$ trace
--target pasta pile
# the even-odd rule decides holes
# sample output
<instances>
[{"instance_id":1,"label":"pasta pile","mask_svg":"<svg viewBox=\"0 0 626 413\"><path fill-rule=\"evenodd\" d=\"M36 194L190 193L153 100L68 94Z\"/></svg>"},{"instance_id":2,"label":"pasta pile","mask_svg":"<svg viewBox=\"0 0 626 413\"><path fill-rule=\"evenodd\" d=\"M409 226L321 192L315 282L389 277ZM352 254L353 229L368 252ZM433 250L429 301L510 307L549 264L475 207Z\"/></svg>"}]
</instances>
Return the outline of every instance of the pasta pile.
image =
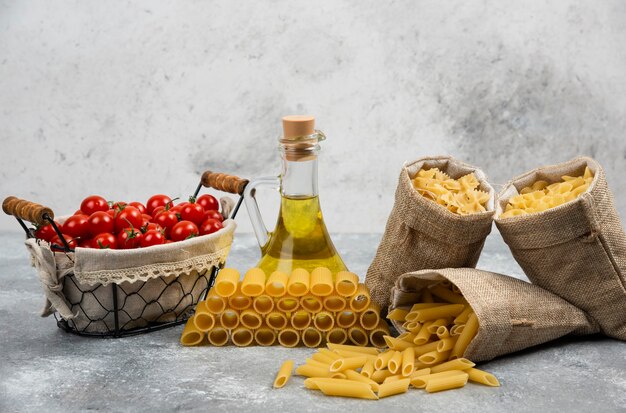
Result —
<instances>
[{"instance_id":1,"label":"pasta pile","mask_svg":"<svg viewBox=\"0 0 626 413\"><path fill-rule=\"evenodd\" d=\"M413 185L416 190L425 197L446 208L453 213L461 215L465 215L482 212L486 211L486 205L490 198L488 193L478 189L480 184L474 173L470 173L458 179L454 179L437 168L421 169L412 180Z\"/></svg>"},{"instance_id":2,"label":"pasta pile","mask_svg":"<svg viewBox=\"0 0 626 413\"><path fill-rule=\"evenodd\" d=\"M519 194L510 198L500 218L506 218L533 213L544 211L575 199L585 192L589 187L593 180L594 176L590 169L586 167L583 175L578 177L566 176L562 176L562 181L550 184L548 182L541 180L536 181L533 185L522 189Z\"/></svg>"},{"instance_id":3,"label":"pasta pile","mask_svg":"<svg viewBox=\"0 0 626 413\"><path fill-rule=\"evenodd\" d=\"M241 281L239 272L234 269L222 269L216 279L215 285L209 292L206 299L198 304L194 316L189 319L181 336L181 344L188 346L200 345L207 338L209 343L215 346L223 346L230 342L237 346L259 345L270 346L277 342L284 347L295 347L301 343L308 347L318 347L324 342L342 344L349 342L359 346L366 346L370 343L378 348L386 347L384 336L389 335L389 329L385 321L380 319L380 307L371 301L369 289L360 282L357 275L346 271L337 273L335 279L328 268L320 267L310 273L303 269L296 269L289 275L275 271L267 280L264 272L258 268L249 269Z\"/></svg>"},{"instance_id":4,"label":"pasta pile","mask_svg":"<svg viewBox=\"0 0 626 413\"><path fill-rule=\"evenodd\" d=\"M385 351L370 347L360 347L327 343L327 349L320 349L295 370L296 374L307 377L303 385L310 389L319 390L326 395L372 399L377 399L407 392L410 386L431 393L463 387L468 381L494 387L500 385L496 377L489 373L475 368L475 364L462 356L478 329L478 319L457 288L446 281L424 290L420 302L407 309L395 309L389 313L388 319L403 321L407 332L396 338L385 336L389 349ZM283 387L291 374L294 361L288 360L279 371L273 387Z\"/></svg>"}]
</instances>

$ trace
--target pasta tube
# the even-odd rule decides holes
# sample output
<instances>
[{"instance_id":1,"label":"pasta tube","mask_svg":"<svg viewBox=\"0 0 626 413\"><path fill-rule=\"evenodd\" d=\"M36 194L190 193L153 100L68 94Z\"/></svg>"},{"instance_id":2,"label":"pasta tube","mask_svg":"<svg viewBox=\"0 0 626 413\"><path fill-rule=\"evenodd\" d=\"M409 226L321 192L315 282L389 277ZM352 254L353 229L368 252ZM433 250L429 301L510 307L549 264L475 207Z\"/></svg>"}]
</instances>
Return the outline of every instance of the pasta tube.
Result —
<instances>
[{"instance_id":1,"label":"pasta tube","mask_svg":"<svg viewBox=\"0 0 626 413\"><path fill-rule=\"evenodd\" d=\"M284 296L287 290L288 275L282 272L274 271L270 276L266 283L265 290L268 295L272 297L279 297Z\"/></svg>"},{"instance_id":2,"label":"pasta tube","mask_svg":"<svg viewBox=\"0 0 626 413\"><path fill-rule=\"evenodd\" d=\"M323 308L323 304L319 297L309 294L300 298L300 307L307 311L311 313L316 313L320 312Z\"/></svg>"},{"instance_id":3,"label":"pasta tube","mask_svg":"<svg viewBox=\"0 0 626 413\"><path fill-rule=\"evenodd\" d=\"M455 293L448 289L440 285L430 288L431 293L435 296L440 298L447 302L456 304L460 304L467 305L468 303L462 295Z\"/></svg>"},{"instance_id":4,"label":"pasta tube","mask_svg":"<svg viewBox=\"0 0 626 413\"><path fill-rule=\"evenodd\" d=\"M338 294L344 297L348 297L353 295L356 293L359 281L359 279L357 275L351 272L345 271L341 271L336 274L335 290Z\"/></svg>"},{"instance_id":5,"label":"pasta tube","mask_svg":"<svg viewBox=\"0 0 626 413\"><path fill-rule=\"evenodd\" d=\"M406 330L416 335L418 334L422 327L422 324L418 322L406 322L403 326Z\"/></svg>"},{"instance_id":6,"label":"pasta tube","mask_svg":"<svg viewBox=\"0 0 626 413\"><path fill-rule=\"evenodd\" d=\"M306 295L309 291L310 277L309 272L301 268L296 268L298 269L293 270L288 280L287 287L287 293L295 297L300 297Z\"/></svg>"},{"instance_id":7,"label":"pasta tube","mask_svg":"<svg viewBox=\"0 0 626 413\"><path fill-rule=\"evenodd\" d=\"M290 323L293 328L297 330L303 330L307 328L311 323L311 314L303 310L300 310L291 314Z\"/></svg>"},{"instance_id":8,"label":"pasta tube","mask_svg":"<svg viewBox=\"0 0 626 413\"><path fill-rule=\"evenodd\" d=\"M208 311L215 315L217 315L224 311L227 305L227 299L218 295L215 288L211 288L208 293L206 300L206 304Z\"/></svg>"},{"instance_id":9,"label":"pasta tube","mask_svg":"<svg viewBox=\"0 0 626 413\"><path fill-rule=\"evenodd\" d=\"M377 400L378 398L367 383L364 383L348 380L333 379L337 381L331 381L327 379L322 380L314 379L307 379L314 381L317 386L324 394L332 396L348 397L357 398Z\"/></svg>"},{"instance_id":10,"label":"pasta tube","mask_svg":"<svg viewBox=\"0 0 626 413\"><path fill-rule=\"evenodd\" d=\"M383 336L390 335L389 328L384 320L380 320L378 326L374 329L370 331L369 335L370 343L375 347L379 348L383 348L387 346Z\"/></svg>"},{"instance_id":11,"label":"pasta tube","mask_svg":"<svg viewBox=\"0 0 626 413\"><path fill-rule=\"evenodd\" d=\"M288 323L288 320L284 313L274 311L266 316L266 322L269 327L276 330L280 330L286 327Z\"/></svg>"},{"instance_id":12,"label":"pasta tube","mask_svg":"<svg viewBox=\"0 0 626 413\"><path fill-rule=\"evenodd\" d=\"M297 330L295 330L290 328L286 328L278 332L278 340L281 345L285 347L296 347L300 340L300 336Z\"/></svg>"},{"instance_id":13,"label":"pasta tube","mask_svg":"<svg viewBox=\"0 0 626 413\"><path fill-rule=\"evenodd\" d=\"M431 374L431 368L423 368L413 372L410 377L411 377L412 380L415 377L417 377Z\"/></svg>"},{"instance_id":14,"label":"pasta tube","mask_svg":"<svg viewBox=\"0 0 626 413\"><path fill-rule=\"evenodd\" d=\"M205 332L211 329L215 324L215 316L209 312L206 301L201 301L197 304L195 316L193 318L196 328L201 331Z\"/></svg>"},{"instance_id":15,"label":"pasta tube","mask_svg":"<svg viewBox=\"0 0 626 413\"><path fill-rule=\"evenodd\" d=\"M370 359L368 359L362 368L360 372L360 374L370 379L374 371L374 361Z\"/></svg>"},{"instance_id":16,"label":"pasta tube","mask_svg":"<svg viewBox=\"0 0 626 413\"><path fill-rule=\"evenodd\" d=\"M496 387L500 386L499 382L495 376L489 373L472 367L464 371L469 375L469 381L489 386ZM459 360L466 360L464 359L456 359Z\"/></svg>"},{"instance_id":17,"label":"pasta tube","mask_svg":"<svg viewBox=\"0 0 626 413\"><path fill-rule=\"evenodd\" d=\"M450 333L447 327L445 326L441 326L437 328L436 334L439 339L442 339L450 337Z\"/></svg>"},{"instance_id":18,"label":"pasta tube","mask_svg":"<svg viewBox=\"0 0 626 413\"><path fill-rule=\"evenodd\" d=\"M398 374L400 373L402 364L403 356L403 352L397 350L389 360L387 366L389 370L393 375Z\"/></svg>"},{"instance_id":19,"label":"pasta tube","mask_svg":"<svg viewBox=\"0 0 626 413\"><path fill-rule=\"evenodd\" d=\"M341 296L334 294L323 298L323 305L325 309L331 312L339 312L344 310L347 306L347 302L345 298Z\"/></svg>"},{"instance_id":20,"label":"pasta tube","mask_svg":"<svg viewBox=\"0 0 626 413\"><path fill-rule=\"evenodd\" d=\"M395 321L405 321L406 316L408 313L408 311L400 308L395 308L387 314L387 319Z\"/></svg>"},{"instance_id":21,"label":"pasta tube","mask_svg":"<svg viewBox=\"0 0 626 413\"><path fill-rule=\"evenodd\" d=\"M434 321L429 324L427 328L428 330L431 334L436 334L437 330L440 326L445 326L449 324L449 320L444 318L442 318Z\"/></svg>"},{"instance_id":22,"label":"pasta tube","mask_svg":"<svg viewBox=\"0 0 626 413\"><path fill-rule=\"evenodd\" d=\"M217 324L208 333L207 335L209 343L215 346L223 346L228 343L229 338L229 334L228 330L224 328L221 325Z\"/></svg>"},{"instance_id":23,"label":"pasta tube","mask_svg":"<svg viewBox=\"0 0 626 413\"><path fill-rule=\"evenodd\" d=\"M319 330L324 332L329 331L333 329L335 321L331 313L323 311L314 315L313 323L315 327Z\"/></svg>"},{"instance_id":24,"label":"pasta tube","mask_svg":"<svg viewBox=\"0 0 626 413\"><path fill-rule=\"evenodd\" d=\"M372 374L370 378L374 381L378 383L382 383L387 377L394 375L394 374L387 369L382 369L384 370L377 370Z\"/></svg>"},{"instance_id":25,"label":"pasta tube","mask_svg":"<svg viewBox=\"0 0 626 413\"><path fill-rule=\"evenodd\" d=\"M240 281L237 285L236 290L228 299L228 304L232 309L237 310L243 310L249 308L252 304L252 298L247 296L243 294L241 290L242 284Z\"/></svg>"},{"instance_id":26,"label":"pasta tube","mask_svg":"<svg viewBox=\"0 0 626 413\"><path fill-rule=\"evenodd\" d=\"M454 324L464 324L466 323L468 319L470 314L473 312L472 308L468 305L467 304L465 308L453 321Z\"/></svg>"},{"instance_id":27,"label":"pasta tube","mask_svg":"<svg viewBox=\"0 0 626 413\"><path fill-rule=\"evenodd\" d=\"M262 325L261 327L255 330L254 335L255 342L259 345L264 346L271 346L275 343L277 336L273 329L266 325Z\"/></svg>"},{"instance_id":28,"label":"pasta tube","mask_svg":"<svg viewBox=\"0 0 626 413\"><path fill-rule=\"evenodd\" d=\"M386 369L390 359L393 357L396 352L397 351L393 350L390 349L386 351L379 354L374 362L374 366L376 370L381 370Z\"/></svg>"},{"instance_id":29,"label":"pasta tube","mask_svg":"<svg viewBox=\"0 0 626 413\"><path fill-rule=\"evenodd\" d=\"M329 368L329 363L324 363L319 361L312 358L308 358L307 357L305 365L306 364L316 367L322 368L327 370L330 371Z\"/></svg>"},{"instance_id":30,"label":"pasta tube","mask_svg":"<svg viewBox=\"0 0 626 413\"><path fill-rule=\"evenodd\" d=\"M291 376L294 365L294 360L286 360L281 366L278 372L273 385L274 388L282 388L287 382Z\"/></svg>"},{"instance_id":31,"label":"pasta tube","mask_svg":"<svg viewBox=\"0 0 626 413\"><path fill-rule=\"evenodd\" d=\"M441 306L446 304L444 303L423 302L421 303L417 303L413 304L410 310L412 312L414 312L423 309L436 307Z\"/></svg>"},{"instance_id":32,"label":"pasta tube","mask_svg":"<svg viewBox=\"0 0 626 413\"><path fill-rule=\"evenodd\" d=\"M426 375L418 375L420 376L415 375L411 377L411 384L416 388L425 388L430 380L461 375L466 374L462 371L458 370L449 370L437 373L433 373ZM432 367L431 370L432 373Z\"/></svg>"},{"instance_id":33,"label":"pasta tube","mask_svg":"<svg viewBox=\"0 0 626 413\"><path fill-rule=\"evenodd\" d=\"M394 395L405 393L407 392L410 383L410 379L406 378L407 379L402 379L390 382L383 383L379 388L378 395L379 398L382 398Z\"/></svg>"},{"instance_id":34,"label":"pasta tube","mask_svg":"<svg viewBox=\"0 0 626 413\"><path fill-rule=\"evenodd\" d=\"M365 284L359 283L357 289L357 290L350 300L349 304L351 309L356 312L360 312L364 310L369 306L371 299L369 290Z\"/></svg>"},{"instance_id":35,"label":"pasta tube","mask_svg":"<svg viewBox=\"0 0 626 413\"><path fill-rule=\"evenodd\" d=\"M386 343L389 348L398 351L402 351L409 347L413 347L413 344L407 342L403 340L399 340L396 338L387 335L383 336L383 337Z\"/></svg>"},{"instance_id":36,"label":"pasta tube","mask_svg":"<svg viewBox=\"0 0 626 413\"><path fill-rule=\"evenodd\" d=\"M369 360L375 361L377 357L376 355L364 353L356 351L349 350L343 349L337 349L333 351L343 357L357 357L364 356Z\"/></svg>"},{"instance_id":37,"label":"pasta tube","mask_svg":"<svg viewBox=\"0 0 626 413\"><path fill-rule=\"evenodd\" d=\"M401 371L402 376L407 377L413 373L414 369L415 354L413 348L414 347L409 347L402 352L402 356Z\"/></svg>"},{"instance_id":38,"label":"pasta tube","mask_svg":"<svg viewBox=\"0 0 626 413\"><path fill-rule=\"evenodd\" d=\"M312 359L321 363L325 363L327 367L336 359L331 358L328 356L324 354L317 352L312 355L311 358Z\"/></svg>"},{"instance_id":39,"label":"pasta tube","mask_svg":"<svg viewBox=\"0 0 626 413\"><path fill-rule=\"evenodd\" d=\"M445 338L438 341L437 350L439 352L443 352L447 351L452 350L456 342L458 337L447 337L449 338Z\"/></svg>"},{"instance_id":40,"label":"pasta tube","mask_svg":"<svg viewBox=\"0 0 626 413\"><path fill-rule=\"evenodd\" d=\"M239 325L240 321L239 313L235 310L231 309L226 309L220 316L220 322L221 326L225 328L230 330L235 329Z\"/></svg>"},{"instance_id":41,"label":"pasta tube","mask_svg":"<svg viewBox=\"0 0 626 413\"><path fill-rule=\"evenodd\" d=\"M335 344L331 343L327 343L327 347L331 350L335 351L338 350L346 350L365 354L377 356L379 355L379 350L369 347L365 347L350 345Z\"/></svg>"},{"instance_id":42,"label":"pasta tube","mask_svg":"<svg viewBox=\"0 0 626 413\"><path fill-rule=\"evenodd\" d=\"M464 373L458 375L446 377L437 378L429 380L425 388L428 393L432 393L447 390L463 387L465 386L468 380L468 374Z\"/></svg>"},{"instance_id":43,"label":"pasta tube","mask_svg":"<svg viewBox=\"0 0 626 413\"><path fill-rule=\"evenodd\" d=\"M351 370L346 370L343 372L346 376L348 380L350 380L365 383L369 385L374 392L378 392L379 390L379 384L368 378L367 376L360 374L354 370L349 369Z\"/></svg>"},{"instance_id":44,"label":"pasta tube","mask_svg":"<svg viewBox=\"0 0 626 413\"><path fill-rule=\"evenodd\" d=\"M249 329L253 329L253 330L258 328L262 325L263 321L262 317L257 313L254 310L248 309L241 312L240 317L240 323L245 327Z\"/></svg>"},{"instance_id":45,"label":"pasta tube","mask_svg":"<svg viewBox=\"0 0 626 413\"><path fill-rule=\"evenodd\" d=\"M234 345L241 347L249 346L253 342L254 338L254 334L250 329L243 327L238 327L232 331L231 335L231 339Z\"/></svg>"},{"instance_id":46,"label":"pasta tube","mask_svg":"<svg viewBox=\"0 0 626 413\"><path fill-rule=\"evenodd\" d=\"M328 349L321 348L317 351L320 353L325 355L329 357L334 361L339 359L342 358L341 356L334 352Z\"/></svg>"},{"instance_id":47,"label":"pasta tube","mask_svg":"<svg viewBox=\"0 0 626 413\"><path fill-rule=\"evenodd\" d=\"M350 341L354 344L358 346L367 346L369 341L368 335L364 329L357 326L355 326L348 329L348 336Z\"/></svg>"},{"instance_id":48,"label":"pasta tube","mask_svg":"<svg viewBox=\"0 0 626 413\"><path fill-rule=\"evenodd\" d=\"M420 321L420 322L436 320L441 318L456 317L464 310L465 306L460 304L449 304L435 307L418 310L414 320L410 321Z\"/></svg>"},{"instance_id":49,"label":"pasta tube","mask_svg":"<svg viewBox=\"0 0 626 413\"><path fill-rule=\"evenodd\" d=\"M327 343L344 344L348 339L348 337L347 330L344 329L339 327L335 327L326 333L326 339Z\"/></svg>"},{"instance_id":50,"label":"pasta tube","mask_svg":"<svg viewBox=\"0 0 626 413\"><path fill-rule=\"evenodd\" d=\"M239 272L235 269L231 268L225 268L220 270L215 280L215 289L218 295L222 297L227 298L235 293L240 276Z\"/></svg>"},{"instance_id":51,"label":"pasta tube","mask_svg":"<svg viewBox=\"0 0 626 413\"><path fill-rule=\"evenodd\" d=\"M266 276L262 269L258 268L250 268L245 274L242 282L242 286L241 290L244 295L251 297L256 297L264 293L265 286Z\"/></svg>"},{"instance_id":52,"label":"pasta tube","mask_svg":"<svg viewBox=\"0 0 626 413\"><path fill-rule=\"evenodd\" d=\"M181 335L180 341L182 345L187 346L195 346L201 343L206 334L202 331L197 328L194 320L195 316L193 316L187 320L185 327Z\"/></svg>"},{"instance_id":53,"label":"pasta tube","mask_svg":"<svg viewBox=\"0 0 626 413\"><path fill-rule=\"evenodd\" d=\"M406 378L400 374L396 374L388 377L383 381L383 384L386 383L395 381Z\"/></svg>"},{"instance_id":54,"label":"pasta tube","mask_svg":"<svg viewBox=\"0 0 626 413\"><path fill-rule=\"evenodd\" d=\"M441 363L449 359L450 351L440 352L436 351L432 351L424 354L418 357L419 361L427 365L433 365Z\"/></svg>"},{"instance_id":55,"label":"pasta tube","mask_svg":"<svg viewBox=\"0 0 626 413\"><path fill-rule=\"evenodd\" d=\"M429 322L424 323L422 326L415 336L413 343L416 345L422 345L428 343L432 334L431 333L429 329L431 323Z\"/></svg>"},{"instance_id":56,"label":"pasta tube","mask_svg":"<svg viewBox=\"0 0 626 413\"><path fill-rule=\"evenodd\" d=\"M319 267L314 269L311 273L310 278L310 290L312 294L319 296L327 296L333 293L334 288L333 281L332 273L328 268L324 267Z\"/></svg>"},{"instance_id":57,"label":"pasta tube","mask_svg":"<svg viewBox=\"0 0 626 413\"><path fill-rule=\"evenodd\" d=\"M357 317L355 313L349 310L345 310L336 314L336 323L338 327L345 328L349 328L353 326L357 321Z\"/></svg>"},{"instance_id":58,"label":"pasta tube","mask_svg":"<svg viewBox=\"0 0 626 413\"><path fill-rule=\"evenodd\" d=\"M334 374L327 369L307 364L299 366L295 369L295 374L306 377L324 377L329 378Z\"/></svg>"},{"instance_id":59,"label":"pasta tube","mask_svg":"<svg viewBox=\"0 0 626 413\"><path fill-rule=\"evenodd\" d=\"M469 360L464 358L458 358L438 365L431 368L431 373L438 373L443 371L454 370L467 370L475 366L475 364Z\"/></svg>"},{"instance_id":60,"label":"pasta tube","mask_svg":"<svg viewBox=\"0 0 626 413\"><path fill-rule=\"evenodd\" d=\"M258 313L263 315L268 314L274 309L274 300L268 295L263 294L254 298L253 303L253 309Z\"/></svg>"},{"instance_id":61,"label":"pasta tube","mask_svg":"<svg viewBox=\"0 0 626 413\"><path fill-rule=\"evenodd\" d=\"M307 327L302 333L302 340L303 344L307 347L312 348L318 347L321 343L323 339L322 333L318 330L312 327Z\"/></svg>"},{"instance_id":62,"label":"pasta tube","mask_svg":"<svg viewBox=\"0 0 626 413\"><path fill-rule=\"evenodd\" d=\"M287 296L280 297L276 303L276 308L280 311L287 313L294 312L299 308L300 304L299 299L295 297Z\"/></svg>"},{"instance_id":63,"label":"pasta tube","mask_svg":"<svg viewBox=\"0 0 626 413\"><path fill-rule=\"evenodd\" d=\"M432 342L415 347L414 348L414 349L416 356L420 356L424 354L429 352L436 351L438 346L438 342L436 341Z\"/></svg>"},{"instance_id":64,"label":"pasta tube","mask_svg":"<svg viewBox=\"0 0 626 413\"><path fill-rule=\"evenodd\" d=\"M330 365L330 372L338 372L343 371L349 369L357 369L363 367L367 360L367 357L363 356L358 356L360 357L355 357L341 358L334 361Z\"/></svg>"},{"instance_id":65,"label":"pasta tube","mask_svg":"<svg viewBox=\"0 0 626 413\"><path fill-rule=\"evenodd\" d=\"M396 338L399 340L401 340L406 341L412 343L415 338L415 334L412 333L408 331L401 334Z\"/></svg>"},{"instance_id":66,"label":"pasta tube","mask_svg":"<svg viewBox=\"0 0 626 413\"><path fill-rule=\"evenodd\" d=\"M360 326L367 330L370 330L378 326L380 319L380 307L377 303L371 302L367 309L362 312L360 318Z\"/></svg>"},{"instance_id":67,"label":"pasta tube","mask_svg":"<svg viewBox=\"0 0 626 413\"><path fill-rule=\"evenodd\" d=\"M451 358L457 358L462 357L469 344L476 334L478 330L479 325L477 317L475 313L472 313L469 317L464 329L459 336L452 351L450 355Z\"/></svg>"}]
</instances>

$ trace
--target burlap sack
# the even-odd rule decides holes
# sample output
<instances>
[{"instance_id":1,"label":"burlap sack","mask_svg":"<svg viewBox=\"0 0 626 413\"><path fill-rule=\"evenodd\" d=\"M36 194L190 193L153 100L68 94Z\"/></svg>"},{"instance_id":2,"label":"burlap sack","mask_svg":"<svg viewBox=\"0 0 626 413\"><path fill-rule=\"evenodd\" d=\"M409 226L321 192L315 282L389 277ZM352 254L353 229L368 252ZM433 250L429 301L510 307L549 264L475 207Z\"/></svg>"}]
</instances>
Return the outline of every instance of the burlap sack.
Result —
<instances>
[{"instance_id":1,"label":"burlap sack","mask_svg":"<svg viewBox=\"0 0 626 413\"><path fill-rule=\"evenodd\" d=\"M504 240L509 246L515 258L532 282L554 293L587 312L596 320L605 334L626 341L626 237L602 168L594 159L581 157L564 163L535 169L514 179L504 187L499 196L497 216L503 211L509 199L524 187L540 179L550 182L560 181L562 175L578 176L583 174L586 165L594 174L594 179L588 190L577 199L543 212L495 220Z\"/></svg>"},{"instance_id":2,"label":"burlap sack","mask_svg":"<svg viewBox=\"0 0 626 413\"><path fill-rule=\"evenodd\" d=\"M404 274L398 278L392 291L390 310L398 307L407 308L418 301L421 290L447 279L458 287L475 312L479 322L479 329L463 356L475 362L490 360L501 355L507 354L549 341L571 333L576 334L589 334L597 332L598 328L594 321L583 311L555 295L537 286L512 277L471 268L425 270ZM394 322L397 329L403 333L400 323Z\"/></svg>"},{"instance_id":3,"label":"burlap sack","mask_svg":"<svg viewBox=\"0 0 626 413\"><path fill-rule=\"evenodd\" d=\"M395 197L395 203L388 219L385 231L374 259L367 272L366 283L371 291L372 299L379 304L384 313L389 304L390 291L397 278L404 273L429 268L472 267L476 265L486 237L491 232L495 194L484 173L480 169L447 156L420 158L410 163L405 164L401 171ZM462 216L451 212L419 194L412 185L411 181L420 169L436 167L457 179L473 171L480 183L480 189L490 194L486 212Z\"/></svg>"}]
</instances>

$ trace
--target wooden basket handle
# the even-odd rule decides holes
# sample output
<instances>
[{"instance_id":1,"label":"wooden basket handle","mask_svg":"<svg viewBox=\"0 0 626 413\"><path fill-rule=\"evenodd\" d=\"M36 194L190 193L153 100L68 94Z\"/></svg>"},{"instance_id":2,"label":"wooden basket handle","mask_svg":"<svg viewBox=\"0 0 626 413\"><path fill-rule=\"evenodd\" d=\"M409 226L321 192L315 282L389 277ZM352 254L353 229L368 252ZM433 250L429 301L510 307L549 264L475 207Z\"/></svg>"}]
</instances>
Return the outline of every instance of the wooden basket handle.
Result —
<instances>
[{"instance_id":1,"label":"wooden basket handle","mask_svg":"<svg viewBox=\"0 0 626 413\"><path fill-rule=\"evenodd\" d=\"M210 187L218 190L234 194L242 195L245 187L249 181L245 179L236 176L207 170L202 174L201 181L202 185L206 187Z\"/></svg>"},{"instance_id":2,"label":"wooden basket handle","mask_svg":"<svg viewBox=\"0 0 626 413\"><path fill-rule=\"evenodd\" d=\"M15 216L17 218L39 225L43 224L46 220L45 218L54 219L54 214L52 209L30 201L20 199L14 196L10 196L5 198L2 204L2 209L6 214Z\"/></svg>"}]
</instances>

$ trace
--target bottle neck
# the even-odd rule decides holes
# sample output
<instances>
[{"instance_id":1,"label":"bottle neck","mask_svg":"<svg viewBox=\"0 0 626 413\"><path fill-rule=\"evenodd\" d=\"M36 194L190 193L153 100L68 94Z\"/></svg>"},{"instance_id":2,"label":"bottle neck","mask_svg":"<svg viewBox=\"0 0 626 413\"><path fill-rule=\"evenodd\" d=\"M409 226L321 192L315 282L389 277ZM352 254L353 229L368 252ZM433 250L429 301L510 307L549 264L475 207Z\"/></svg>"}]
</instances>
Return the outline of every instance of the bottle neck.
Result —
<instances>
[{"instance_id":1,"label":"bottle neck","mask_svg":"<svg viewBox=\"0 0 626 413\"><path fill-rule=\"evenodd\" d=\"M290 198L310 198L318 195L318 160L317 155L307 158L309 159L296 161L288 159L283 152L282 159L283 163L281 175L281 195Z\"/></svg>"}]
</instances>

